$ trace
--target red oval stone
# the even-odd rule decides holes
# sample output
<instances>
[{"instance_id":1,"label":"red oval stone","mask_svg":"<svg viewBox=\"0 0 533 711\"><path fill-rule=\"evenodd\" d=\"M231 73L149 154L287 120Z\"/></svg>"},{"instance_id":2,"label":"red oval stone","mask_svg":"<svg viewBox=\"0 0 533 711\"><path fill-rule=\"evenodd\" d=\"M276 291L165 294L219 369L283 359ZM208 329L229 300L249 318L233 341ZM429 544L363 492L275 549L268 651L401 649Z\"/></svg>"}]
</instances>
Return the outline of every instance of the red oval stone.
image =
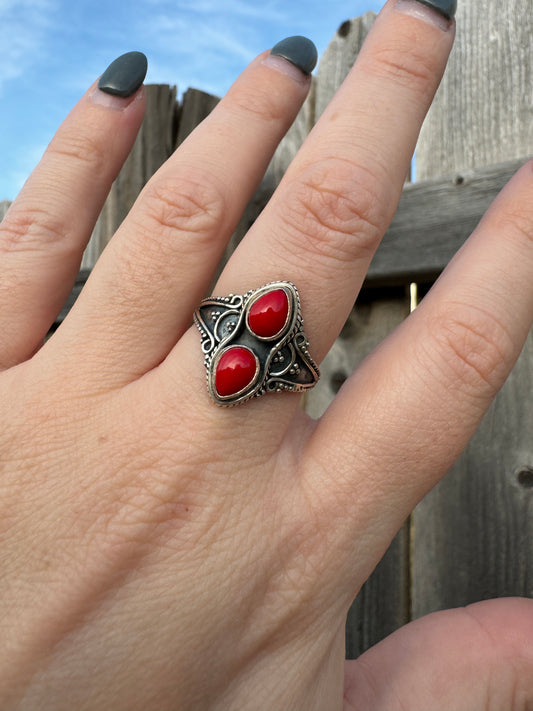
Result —
<instances>
[{"instance_id":1,"label":"red oval stone","mask_svg":"<svg viewBox=\"0 0 533 711\"><path fill-rule=\"evenodd\" d=\"M249 311L248 318L248 324L251 331L256 335L262 338L272 338L281 332L286 323L289 311L289 302L285 290L281 289L276 289L265 294L256 300L252 305Z\"/></svg>"},{"instance_id":2,"label":"red oval stone","mask_svg":"<svg viewBox=\"0 0 533 711\"><path fill-rule=\"evenodd\" d=\"M256 375L258 361L255 355L249 350L245 348L236 346L228 349L220 358L216 366L215 381L216 392L223 397L233 395L243 390L252 383Z\"/></svg>"}]
</instances>

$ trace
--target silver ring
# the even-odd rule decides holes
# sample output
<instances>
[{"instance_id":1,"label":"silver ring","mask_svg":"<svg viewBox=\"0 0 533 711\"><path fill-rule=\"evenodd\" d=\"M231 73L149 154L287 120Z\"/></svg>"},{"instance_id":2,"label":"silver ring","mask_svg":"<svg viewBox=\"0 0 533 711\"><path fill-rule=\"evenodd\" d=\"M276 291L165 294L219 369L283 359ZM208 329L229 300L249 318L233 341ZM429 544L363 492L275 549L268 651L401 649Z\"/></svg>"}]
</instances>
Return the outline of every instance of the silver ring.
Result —
<instances>
[{"instance_id":1,"label":"silver ring","mask_svg":"<svg viewBox=\"0 0 533 711\"><path fill-rule=\"evenodd\" d=\"M300 392L314 387L320 376L318 367L309 354L307 338L303 330L303 322L298 291L292 282L277 281L242 295L230 295L226 297L212 297L203 300L194 315L194 320L201 334L202 348L207 375L208 392L216 404L222 406L232 406L267 393L288 391Z\"/></svg>"}]
</instances>

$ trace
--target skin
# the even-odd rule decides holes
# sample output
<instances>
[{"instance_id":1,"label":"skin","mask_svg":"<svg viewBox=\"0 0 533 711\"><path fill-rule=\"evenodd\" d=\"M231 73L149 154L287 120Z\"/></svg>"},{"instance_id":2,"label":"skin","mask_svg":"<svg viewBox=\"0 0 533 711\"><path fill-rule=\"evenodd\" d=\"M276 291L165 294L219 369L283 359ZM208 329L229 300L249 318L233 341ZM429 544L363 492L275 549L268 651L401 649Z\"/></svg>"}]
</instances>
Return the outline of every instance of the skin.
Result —
<instances>
[{"instance_id":1,"label":"skin","mask_svg":"<svg viewBox=\"0 0 533 711\"><path fill-rule=\"evenodd\" d=\"M529 163L514 177L419 308L350 377L320 422L311 420L299 408L299 397L290 393L264 397L232 409L218 408L208 399L198 333L189 324L239 216L308 91L310 79L268 64L266 51L248 67L216 109L151 180L94 269L84 291L61 328L41 347L42 341L72 285L82 253L107 192L133 142L144 112L144 90L129 99L109 99L93 86L69 115L0 228L0 263L0 547L0 709L5 710L129 710L437 711L533 708L533 601L516 599L492 601L429 616L406 626L353 662L344 663L344 625L347 608L413 507L443 476L464 447L518 357L533 318L533 170ZM213 293L241 293L279 278L292 280L299 288L312 356L323 359L351 309L373 253L395 210L420 126L440 80L453 41L454 27L424 5L389 1L381 13L357 63L289 169L273 199L230 260Z\"/></svg>"}]
</instances>

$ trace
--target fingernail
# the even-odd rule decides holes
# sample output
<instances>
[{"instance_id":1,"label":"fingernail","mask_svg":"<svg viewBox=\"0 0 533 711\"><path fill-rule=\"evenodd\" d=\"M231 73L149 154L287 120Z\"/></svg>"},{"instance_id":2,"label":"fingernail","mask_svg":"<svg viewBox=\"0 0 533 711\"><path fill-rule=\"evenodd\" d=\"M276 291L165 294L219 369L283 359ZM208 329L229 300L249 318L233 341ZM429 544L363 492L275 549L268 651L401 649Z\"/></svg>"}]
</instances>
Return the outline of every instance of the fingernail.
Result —
<instances>
[{"instance_id":1,"label":"fingernail","mask_svg":"<svg viewBox=\"0 0 533 711\"><path fill-rule=\"evenodd\" d=\"M99 79L98 87L102 92L123 98L127 98L135 94L142 84L145 78L147 70L147 58L142 52L133 51L122 55L113 61Z\"/></svg>"},{"instance_id":2,"label":"fingernail","mask_svg":"<svg viewBox=\"0 0 533 711\"><path fill-rule=\"evenodd\" d=\"M455 15L457 7L457 0L417 0L427 6L432 8L438 12L442 15L448 20L453 19Z\"/></svg>"},{"instance_id":3,"label":"fingernail","mask_svg":"<svg viewBox=\"0 0 533 711\"><path fill-rule=\"evenodd\" d=\"M457 7L457 0L397 0L395 9L406 14L410 14L438 26L442 29L447 30L450 26L451 21L455 15Z\"/></svg>"},{"instance_id":4,"label":"fingernail","mask_svg":"<svg viewBox=\"0 0 533 711\"><path fill-rule=\"evenodd\" d=\"M292 36L279 42L272 48L269 56L264 63L275 67L283 71L283 66L279 63L279 59L288 61L294 67L306 76L310 75L317 63L318 55L317 50L313 42L307 38L302 36ZM285 73L291 73L290 70Z\"/></svg>"}]
</instances>

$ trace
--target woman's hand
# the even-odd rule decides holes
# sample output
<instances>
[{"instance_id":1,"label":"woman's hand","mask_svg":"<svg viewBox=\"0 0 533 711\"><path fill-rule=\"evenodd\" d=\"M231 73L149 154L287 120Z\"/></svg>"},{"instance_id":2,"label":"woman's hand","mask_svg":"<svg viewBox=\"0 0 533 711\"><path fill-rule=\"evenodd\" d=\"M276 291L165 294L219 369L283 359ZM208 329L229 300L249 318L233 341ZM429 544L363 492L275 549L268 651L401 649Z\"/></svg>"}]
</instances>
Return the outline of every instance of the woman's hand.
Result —
<instances>
[{"instance_id":1,"label":"woman's hand","mask_svg":"<svg viewBox=\"0 0 533 711\"><path fill-rule=\"evenodd\" d=\"M344 622L349 605L417 501L437 483L463 449L520 352L533 316L533 173L529 164L517 174L416 312L352 375L319 422L308 419L294 394L268 395L234 408L218 408L207 395L200 338L190 319L208 287L225 245L278 144L304 100L311 80L294 65L309 46L293 44L289 61L264 53L253 61L215 110L150 181L93 271L80 298L59 330L38 349L70 290L85 245L112 182L133 143L144 109L143 89L126 98L113 97L93 86L71 113L0 227L0 403L0 610L0 707L3 711L48 709L303 711L350 708L365 711L523 708L533 701L533 602L522 600L487 603L418 620L347 665L344 685ZM215 288L215 295L239 294L282 278L298 285L312 357L322 360L350 312L373 254L396 208L420 126L442 75L454 35L454 22L416 0L390 0L379 16L356 65L290 167L274 197L232 257Z\"/></svg>"}]
</instances>

